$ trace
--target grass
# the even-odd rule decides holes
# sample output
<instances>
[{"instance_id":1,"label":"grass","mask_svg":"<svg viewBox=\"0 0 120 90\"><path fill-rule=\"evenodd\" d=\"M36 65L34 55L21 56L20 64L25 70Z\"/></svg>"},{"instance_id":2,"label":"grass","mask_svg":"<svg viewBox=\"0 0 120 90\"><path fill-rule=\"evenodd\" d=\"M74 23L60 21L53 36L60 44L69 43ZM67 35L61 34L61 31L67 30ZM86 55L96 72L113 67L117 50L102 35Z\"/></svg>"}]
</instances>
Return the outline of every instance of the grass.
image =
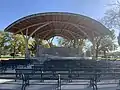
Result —
<instances>
[{"instance_id":1,"label":"grass","mask_svg":"<svg viewBox=\"0 0 120 90\"><path fill-rule=\"evenodd\" d=\"M15 59L24 59L26 57L24 56L16 56L13 58L12 56L8 55L2 55L0 59L0 60L4 60ZM113 60L120 60L120 58L98 58L98 60L106 59Z\"/></svg>"},{"instance_id":2,"label":"grass","mask_svg":"<svg viewBox=\"0 0 120 90\"><path fill-rule=\"evenodd\" d=\"M8 55L2 55L0 59L0 60L4 60L15 59L24 59L26 57L22 56L16 56L13 58L12 56Z\"/></svg>"}]
</instances>

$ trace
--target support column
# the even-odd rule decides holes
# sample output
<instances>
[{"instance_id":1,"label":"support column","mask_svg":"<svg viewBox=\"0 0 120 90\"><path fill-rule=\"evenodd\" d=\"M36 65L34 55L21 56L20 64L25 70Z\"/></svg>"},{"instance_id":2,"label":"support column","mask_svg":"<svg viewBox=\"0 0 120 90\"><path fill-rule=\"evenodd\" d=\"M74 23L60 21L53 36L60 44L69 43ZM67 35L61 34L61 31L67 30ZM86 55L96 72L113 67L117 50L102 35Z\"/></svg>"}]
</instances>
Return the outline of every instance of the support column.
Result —
<instances>
[{"instance_id":1,"label":"support column","mask_svg":"<svg viewBox=\"0 0 120 90\"><path fill-rule=\"evenodd\" d=\"M77 53L79 56L80 51L78 50L80 49L79 45L79 41L78 40L80 39L76 39L75 43L76 42Z\"/></svg>"},{"instance_id":2,"label":"support column","mask_svg":"<svg viewBox=\"0 0 120 90\"><path fill-rule=\"evenodd\" d=\"M74 42L74 48L77 48L77 39L75 39Z\"/></svg>"},{"instance_id":3,"label":"support column","mask_svg":"<svg viewBox=\"0 0 120 90\"><path fill-rule=\"evenodd\" d=\"M26 47L25 51L26 49L25 58L30 58L30 53L28 49L28 39L29 41L28 34L28 27L26 30L26 38L25 39Z\"/></svg>"},{"instance_id":4,"label":"support column","mask_svg":"<svg viewBox=\"0 0 120 90\"><path fill-rule=\"evenodd\" d=\"M78 41L78 45L80 45L78 46L79 54L81 56L82 55L82 44L80 44L80 42ZM80 40L80 39L79 39Z\"/></svg>"},{"instance_id":5,"label":"support column","mask_svg":"<svg viewBox=\"0 0 120 90\"><path fill-rule=\"evenodd\" d=\"M28 49L28 39L29 41L28 34L28 29L26 29L26 37L23 33L22 31L21 33L24 39L26 47L25 45L25 58L30 58L30 53Z\"/></svg>"},{"instance_id":6,"label":"support column","mask_svg":"<svg viewBox=\"0 0 120 90\"><path fill-rule=\"evenodd\" d=\"M36 34L35 38L36 44L36 55L34 56L39 57L39 40Z\"/></svg>"},{"instance_id":7,"label":"support column","mask_svg":"<svg viewBox=\"0 0 120 90\"><path fill-rule=\"evenodd\" d=\"M25 58L30 58L30 53L28 49L28 41L32 36L34 34L39 30L44 27L50 24L52 22L47 22L49 23L45 23L45 24L38 27L28 36L28 27L26 30L26 38L24 35L22 32L23 31L20 31L22 35L24 38L26 46L25 53Z\"/></svg>"},{"instance_id":8,"label":"support column","mask_svg":"<svg viewBox=\"0 0 120 90\"><path fill-rule=\"evenodd\" d=\"M73 40L73 46L75 49L75 40Z\"/></svg>"},{"instance_id":9,"label":"support column","mask_svg":"<svg viewBox=\"0 0 120 90\"><path fill-rule=\"evenodd\" d=\"M26 42L25 54L25 58L30 58L30 53L28 49L28 39L26 37L25 44Z\"/></svg>"}]
</instances>

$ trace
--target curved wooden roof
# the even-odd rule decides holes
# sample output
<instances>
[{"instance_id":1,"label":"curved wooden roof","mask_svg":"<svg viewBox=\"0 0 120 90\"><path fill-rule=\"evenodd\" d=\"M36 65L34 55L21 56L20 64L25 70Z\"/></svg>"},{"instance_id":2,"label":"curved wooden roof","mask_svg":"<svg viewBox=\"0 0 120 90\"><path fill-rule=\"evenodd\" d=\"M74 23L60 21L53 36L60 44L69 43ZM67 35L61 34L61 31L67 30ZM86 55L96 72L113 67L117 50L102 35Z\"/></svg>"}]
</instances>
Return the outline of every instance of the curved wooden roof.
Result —
<instances>
[{"instance_id":1,"label":"curved wooden roof","mask_svg":"<svg viewBox=\"0 0 120 90\"><path fill-rule=\"evenodd\" d=\"M61 36L65 38L71 39L88 38L92 37L92 33L94 33L95 36L97 36L109 34L109 30L103 25L99 22L93 19L86 16L85 16L78 14L63 12L48 12L44 13L40 13L27 16L20 19L16 21L11 24L6 28L5 27L5 31L10 32L17 34L20 34L22 32L25 36L26 34L26 30L28 30L28 36L32 36L36 35L40 37L38 38L44 39L48 39L52 37L57 35Z\"/></svg>"}]
</instances>

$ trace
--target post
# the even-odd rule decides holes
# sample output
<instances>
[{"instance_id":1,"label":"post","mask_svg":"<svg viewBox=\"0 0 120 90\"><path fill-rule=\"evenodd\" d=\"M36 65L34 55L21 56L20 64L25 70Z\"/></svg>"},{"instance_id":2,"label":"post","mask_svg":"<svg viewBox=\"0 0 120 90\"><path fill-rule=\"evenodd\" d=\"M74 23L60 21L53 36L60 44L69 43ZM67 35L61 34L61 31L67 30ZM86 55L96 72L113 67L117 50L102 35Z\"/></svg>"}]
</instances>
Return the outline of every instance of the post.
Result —
<instances>
[{"instance_id":1,"label":"post","mask_svg":"<svg viewBox=\"0 0 120 90\"><path fill-rule=\"evenodd\" d=\"M29 54L28 47L28 39L25 40L26 45L25 48L26 46L25 51L25 58L29 58Z\"/></svg>"},{"instance_id":2,"label":"post","mask_svg":"<svg viewBox=\"0 0 120 90\"><path fill-rule=\"evenodd\" d=\"M30 58L30 54L28 48L28 39L29 41L28 34L28 29L27 27L26 31L25 44L26 44L25 49L25 58Z\"/></svg>"},{"instance_id":3,"label":"post","mask_svg":"<svg viewBox=\"0 0 120 90\"><path fill-rule=\"evenodd\" d=\"M39 57L39 52L40 54L39 49L39 40L37 36L35 36L36 46L37 44L36 51L36 55L34 56Z\"/></svg>"},{"instance_id":4,"label":"post","mask_svg":"<svg viewBox=\"0 0 120 90\"><path fill-rule=\"evenodd\" d=\"M120 79L118 82L118 87L120 87Z\"/></svg>"},{"instance_id":5,"label":"post","mask_svg":"<svg viewBox=\"0 0 120 90\"><path fill-rule=\"evenodd\" d=\"M74 46L73 44L74 48L75 48L79 47L76 45L78 44L77 39L74 39Z\"/></svg>"},{"instance_id":6,"label":"post","mask_svg":"<svg viewBox=\"0 0 120 90\"><path fill-rule=\"evenodd\" d=\"M24 39L26 47L25 45L25 58L30 58L30 54L28 48L28 39L29 41L28 34L28 27L26 30L26 36L24 35L22 31L21 32L22 35Z\"/></svg>"}]
</instances>

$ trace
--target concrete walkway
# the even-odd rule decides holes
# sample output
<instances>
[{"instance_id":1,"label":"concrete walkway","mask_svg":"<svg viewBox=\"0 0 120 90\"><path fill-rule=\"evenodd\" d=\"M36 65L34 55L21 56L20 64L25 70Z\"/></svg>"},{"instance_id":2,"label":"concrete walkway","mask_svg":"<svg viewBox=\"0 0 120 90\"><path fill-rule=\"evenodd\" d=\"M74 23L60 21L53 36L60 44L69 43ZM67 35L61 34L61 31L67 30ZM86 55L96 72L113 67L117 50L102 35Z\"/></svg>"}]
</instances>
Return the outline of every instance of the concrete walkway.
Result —
<instances>
[{"instance_id":1,"label":"concrete walkway","mask_svg":"<svg viewBox=\"0 0 120 90\"><path fill-rule=\"evenodd\" d=\"M27 86L26 89L27 90L56 90L56 85L29 85L31 86ZM91 90L93 89L89 87L89 89L87 85L69 85L65 84L67 85L62 85L62 90ZM9 84L0 84L0 90L21 90L21 85ZM98 85L98 90L115 90L119 88L116 84L111 84L107 85ZM10 82L13 83L20 83L18 84L22 83L19 81L15 82L11 80L12 81L8 80L4 80L6 79L2 80L4 79L0 80L0 83ZM80 82L82 81L74 81L71 83L68 84L76 84L74 83L79 84L83 83L86 84L89 82L85 81ZM34 84L36 83L39 84L41 83L38 81L29 81ZM98 84L105 82L103 83L110 82L114 82L112 80L110 81L103 81ZM51 81L47 81L44 83L51 83ZM56 83L54 82L52 81L52 83Z\"/></svg>"}]
</instances>

